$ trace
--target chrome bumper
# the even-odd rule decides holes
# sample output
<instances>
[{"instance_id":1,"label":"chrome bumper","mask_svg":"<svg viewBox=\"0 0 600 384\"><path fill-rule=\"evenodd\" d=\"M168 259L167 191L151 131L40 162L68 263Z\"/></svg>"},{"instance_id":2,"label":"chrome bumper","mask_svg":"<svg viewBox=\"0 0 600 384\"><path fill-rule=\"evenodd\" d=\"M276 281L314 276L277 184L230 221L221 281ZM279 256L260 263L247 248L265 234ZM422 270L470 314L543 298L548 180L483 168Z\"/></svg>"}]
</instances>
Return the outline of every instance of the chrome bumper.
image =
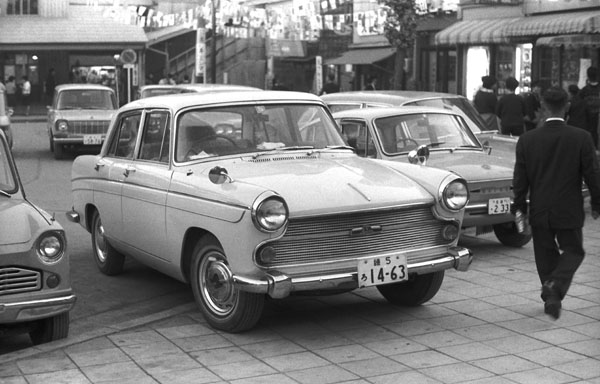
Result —
<instances>
[{"instance_id":1,"label":"chrome bumper","mask_svg":"<svg viewBox=\"0 0 600 384\"><path fill-rule=\"evenodd\" d=\"M233 280L235 284L240 290L254 293L267 294L273 298L283 298L289 296L292 291L326 290L339 288L350 289L354 289L358 287L357 271L351 272L304 277L291 277L276 271L272 271L261 279L249 278L244 276L234 275ZM407 266L409 274L425 274L453 268L459 271L467 271L473 259L472 253L469 249L460 247L451 247L446 256L425 262L411 263Z\"/></svg>"},{"instance_id":2,"label":"chrome bumper","mask_svg":"<svg viewBox=\"0 0 600 384\"><path fill-rule=\"evenodd\" d=\"M33 300L10 303L0 304L0 323L13 323L34 320L51 317L71 310L76 302L76 297L73 293L69 295L55 298Z\"/></svg>"}]
</instances>

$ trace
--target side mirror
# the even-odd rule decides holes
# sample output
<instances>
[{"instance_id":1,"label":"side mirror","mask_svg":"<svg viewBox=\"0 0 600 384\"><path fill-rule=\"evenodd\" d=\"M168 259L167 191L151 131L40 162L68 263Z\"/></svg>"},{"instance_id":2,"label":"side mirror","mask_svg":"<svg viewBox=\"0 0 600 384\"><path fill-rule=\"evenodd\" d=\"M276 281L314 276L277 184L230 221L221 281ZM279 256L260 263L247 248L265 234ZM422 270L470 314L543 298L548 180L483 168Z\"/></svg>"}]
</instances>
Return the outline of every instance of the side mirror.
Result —
<instances>
[{"instance_id":1,"label":"side mirror","mask_svg":"<svg viewBox=\"0 0 600 384\"><path fill-rule=\"evenodd\" d=\"M209 179L212 183L217 184L222 184L226 182L226 181L231 182L233 182L233 180L228 174L227 170L225 168L218 166L213 167L209 172Z\"/></svg>"},{"instance_id":2,"label":"side mirror","mask_svg":"<svg viewBox=\"0 0 600 384\"><path fill-rule=\"evenodd\" d=\"M428 158L429 158L430 152L429 148L425 145L421 145L415 150L410 151L408 155L408 159L411 164L417 164L421 163L422 165L426 165Z\"/></svg>"},{"instance_id":3,"label":"side mirror","mask_svg":"<svg viewBox=\"0 0 600 384\"><path fill-rule=\"evenodd\" d=\"M488 140L487 140L483 142L483 147L484 151L487 151L488 155L490 155L492 151L492 148Z\"/></svg>"}]
</instances>

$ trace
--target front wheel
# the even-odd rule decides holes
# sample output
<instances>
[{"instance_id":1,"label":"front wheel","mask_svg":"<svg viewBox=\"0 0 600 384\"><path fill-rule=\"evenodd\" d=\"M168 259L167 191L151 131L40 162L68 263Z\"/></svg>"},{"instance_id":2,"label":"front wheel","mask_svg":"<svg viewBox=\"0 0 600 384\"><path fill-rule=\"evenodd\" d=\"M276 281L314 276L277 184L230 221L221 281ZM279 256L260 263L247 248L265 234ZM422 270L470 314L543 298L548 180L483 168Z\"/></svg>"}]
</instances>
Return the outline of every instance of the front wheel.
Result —
<instances>
[{"instance_id":1,"label":"front wheel","mask_svg":"<svg viewBox=\"0 0 600 384\"><path fill-rule=\"evenodd\" d=\"M525 245L531 240L532 236L530 233L519 233L514 222L507 223L497 224L493 226L494 232L499 241L504 245L517 248Z\"/></svg>"},{"instance_id":2,"label":"front wheel","mask_svg":"<svg viewBox=\"0 0 600 384\"><path fill-rule=\"evenodd\" d=\"M36 345L61 339L68 337L70 319L69 321L69 313L66 312L55 316L38 321L34 330L29 333L30 338L33 344Z\"/></svg>"},{"instance_id":3,"label":"front wheel","mask_svg":"<svg viewBox=\"0 0 600 384\"><path fill-rule=\"evenodd\" d=\"M95 210L92 220L92 242L94 257L94 259L100 271L105 274L110 276L120 274L123 270L124 260L124 256L114 249L105 237L105 230L102 224L99 212Z\"/></svg>"},{"instance_id":4,"label":"front wheel","mask_svg":"<svg viewBox=\"0 0 600 384\"><path fill-rule=\"evenodd\" d=\"M377 286L377 288L387 301L395 305L404 306L416 306L420 305L434 297L441 287L444 277L444 270L427 274L409 276L409 281L397 283Z\"/></svg>"},{"instance_id":5,"label":"front wheel","mask_svg":"<svg viewBox=\"0 0 600 384\"><path fill-rule=\"evenodd\" d=\"M233 276L222 248L216 239L209 237L205 237L196 246L193 252L191 267L190 280L195 299L202 313L209 324L214 328L229 332L240 332L250 329L255 326L262 314L265 299L264 295L242 291L236 288L233 282Z\"/></svg>"}]
</instances>

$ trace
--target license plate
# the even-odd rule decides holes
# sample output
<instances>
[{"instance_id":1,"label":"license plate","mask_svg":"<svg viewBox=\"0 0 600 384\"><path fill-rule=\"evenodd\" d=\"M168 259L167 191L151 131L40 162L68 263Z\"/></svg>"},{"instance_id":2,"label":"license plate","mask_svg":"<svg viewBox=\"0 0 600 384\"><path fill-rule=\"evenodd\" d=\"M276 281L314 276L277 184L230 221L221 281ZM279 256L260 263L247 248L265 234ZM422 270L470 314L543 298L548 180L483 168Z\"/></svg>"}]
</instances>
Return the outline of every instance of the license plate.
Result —
<instances>
[{"instance_id":1,"label":"license plate","mask_svg":"<svg viewBox=\"0 0 600 384\"><path fill-rule=\"evenodd\" d=\"M84 135L83 138L83 144L86 145L97 145L102 144L102 135Z\"/></svg>"},{"instance_id":2,"label":"license plate","mask_svg":"<svg viewBox=\"0 0 600 384\"><path fill-rule=\"evenodd\" d=\"M407 262L405 254L395 254L395 255L361 258L358 262L358 279L359 287L363 287L386 284L407 280L408 276L407 269Z\"/></svg>"},{"instance_id":3,"label":"license plate","mask_svg":"<svg viewBox=\"0 0 600 384\"><path fill-rule=\"evenodd\" d=\"M489 199L488 206L488 214L490 215L505 214L510 212L511 198L496 198L494 199Z\"/></svg>"}]
</instances>

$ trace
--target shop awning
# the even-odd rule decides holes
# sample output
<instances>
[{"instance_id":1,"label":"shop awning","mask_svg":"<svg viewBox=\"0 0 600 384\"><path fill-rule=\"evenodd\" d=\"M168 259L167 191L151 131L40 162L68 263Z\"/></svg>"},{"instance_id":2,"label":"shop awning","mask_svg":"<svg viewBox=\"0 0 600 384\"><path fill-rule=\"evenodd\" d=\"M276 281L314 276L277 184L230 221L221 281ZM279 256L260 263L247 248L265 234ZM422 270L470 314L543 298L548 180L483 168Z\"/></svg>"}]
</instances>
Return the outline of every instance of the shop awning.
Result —
<instances>
[{"instance_id":1,"label":"shop awning","mask_svg":"<svg viewBox=\"0 0 600 384\"><path fill-rule=\"evenodd\" d=\"M549 35L566 34L575 34L600 33L600 11L588 11L584 12L574 12L557 14L539 15L520 18L518 22L512 23L503 27L503 33L507 36L511 37Z\"/></svg>"},{"instance_id":2,"label":"shop awning","mask_svg":"<svg viewBox=\"0 0 600 384\"><path fill-rule=\"evenodd\" d=\"M339 57L325 60L325 65L342 65L347 64L360 65L371 64L385 59L396 53L396 48L386 47L380 48L370 48L354 49L347 51Z\"/></svg>"},{"instance_id":3,"label":"shop awning","mask_svg":"<svg viewBox=\"0 0 600 384\"><path fill-rule=\"evenodd\" d=\"M518 18L495 18L493 19L486 19L466 20L457 22L445 29L439 32L435 36L435 45L458 45L495 44L506 43L507 41L503 32L503 27L518 20Z\"/></svg>"},{"instance_id":4,"label":"shop awning","mask_svg":"<svg viewBox=\"0 0 600 384\"><path fill-rule=\"evenodd\" d=\"M575 34L571 35L548 36L537 39L536 45L540 46L561 47L559 46L574 47L600 47L600 34Z\"/></svg>"}]
</instances>

